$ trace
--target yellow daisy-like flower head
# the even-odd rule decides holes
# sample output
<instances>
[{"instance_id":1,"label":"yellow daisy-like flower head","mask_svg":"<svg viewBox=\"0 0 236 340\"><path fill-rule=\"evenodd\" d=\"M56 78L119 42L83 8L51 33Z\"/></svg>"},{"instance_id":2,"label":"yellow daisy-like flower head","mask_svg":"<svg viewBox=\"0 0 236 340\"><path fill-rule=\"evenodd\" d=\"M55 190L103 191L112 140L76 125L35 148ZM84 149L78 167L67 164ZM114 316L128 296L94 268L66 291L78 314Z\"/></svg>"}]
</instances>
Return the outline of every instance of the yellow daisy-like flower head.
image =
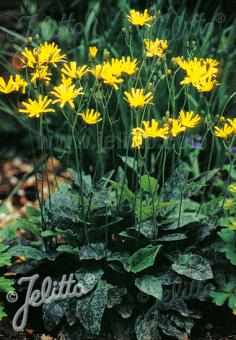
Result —
<instances>
[{"instance_id":1,"label":"yellow daisy-like flower head","mask_svg":"<svg viewBox=\"0 0 236 340\"><path fill-rule=\"evenodd\" d=\"M15 77L14 81L15 85L15 87L16 91L17 91L21 90L23 94L25 94L26 88L28 85L28 84L24 79L23 80L19 74L16 74Z\"/></svg>"},{"instance_id":2,"label":"yellow daisy-like flower head","mask_svg":"<svg viewBox=\"0 0 236 340\"><path fill-rule=\"evenodd\" d=\"M230 125L233 129L232 133L235 134L236 134L236 118L230 119L229 117L227 120L230 124Z\"/></svg>"},{"instance_id":3,"label":"yellow daisy-like flower head","mask_svg":"<svg viewBox=\"0 0 236 340\"><path fill-rule=\"evenodd\" d=\"M28 49L26 46L22 52L21 51L21 55L22 57L20 59L23 65L23 67L27 67L34 68L35 64L37 64L38 60L36 53L36 50Z\"/></svg>"},{"instance_id":4,"label":"yellow daisy-like flower head","mask_svg":"<svg viewBox=\"0 0 236 340\"><path fill-rule=\"evenodd\" d=\"M147 9L145 9L143 13L133 9L131 9L129 15L127 15L128 21L132 22L130 23L137 26L143 26L145 25L149 27L152 26L148 23L152 20L156 18L154 16L149 16Z\"/></svg>"},{"instance_id":5,"label":"yellow daisy-like flower head","mask_svg":"<svg viewBox=\"0 0 236 340\"><path fill-rule=\"evenodd\" d=\"M206 78L208 79L199 80L199 81L196 85L195 87L197 88L198 92L208 92L212 90L217 86L219 85L216 80L212 80L211 78Z\"/></svg>"},{"instance_id":6,"label":"yellow daisy-like flower head","mask_svg":"<svg viewBox=\"0 0 236 340\"><path fill-rule=\"evenodd\" d=\"M152 119L150 123L150 121L143 121L144 129L143 138L161 138L165 139L168 137L169 129L167 126L165 126L161 128L159 126L159 122L154 119Z\"/></svg>"},{"instance_id":7,"label":"yellow daisy-like flower head","mask_svg":"<svg viewBox=\"0 0 236 340\"><path fill-rule=\"evenodd\" d=\"M25 113L29 115L29 117L34 117L38 118L40 117L42 113L49 112L55 112L55 110L47 107L51 104L52 100L47 97L48 96L42 97L44 96L40 95L37 100L35 100L29 99L28 102L22 102L22 105L25 106L25 109L19 109L19 112Z\"/></svg>"},{"instance_id":8,"label":"yellow daisy-like flower head","mask_svg":"<svg viewBox=\"0 0 236 340\"><path fill-rule=\"evenodd\" d=\"M130 57L122 57L121 59L113 58L109 61L103 62L103 64L96 65L94 68L90 69L90 71L97 79L101 80L106 84L112 86L117 90L118 88L118 84L122 83L123 79L120 77L123 75L127 75L129 76L136 72L137 68L137 59L131 60Z\"/></svg>"},{"instance_id":9,"label":"yellow daisy-like flower head","mask_svg":"<svg viewBox=\"0 0 236 340\"><path fill-rule=\"evenodd\" d=\"M152 57L156 56L162 58L165 54L166 49L168 48L168 44L167 40L161 40L157 39L153 41L149 39L144 39L144 40L146 47L146 56L148 57Z\"/></svg>"},{"instance_id":10,"label":"yellow daisy-like flower head","mask_svg":"<svg viewBox=\"0 0 236 340\"><path fill-rule=\"evenodd\" d=\"M223 127L221 127L215 126L214 129L215 129L214 134L219 138L226 139L230 137L232 135L233 131L233 127L226 123L225 123Z\"/></svg>"},{"instance_id":11,"label":"yellow daisy-like flower head","mask_svg":"<svg viewBox=\"0 0 236 340\"><path fill-rule=\"evenodd\" d=\"M87 65L84 65L77 68L77 78L79 79L83 77L87 72L88 74L88 69Z\"/></svg>"},{"instance_id":12,"label":"yellow daisy-like flower head","mask_svg":"<svg viewBox=\"0 0 236 340\"><path fill-rule=\"evenodd\" d=\"M0 92L7 94L8 94L16 90L15 83L13 79L13 76L11 75L8 81L5 81L3 77L0 77Z\"/></svg>"},{"instance_id":13,"label":"yellow daisy-like flower head","mask_svg":"<svg viewBox=\"0 0 236 340\"><path fill-rule=\"evenodd\" d=\"M141 147L143 142L143 138L144 130L140 128L133 128L131 133L132 135L132 147L135 148L139 148Z\"/></svg>"},{"instance_id":14,"label":"yellow daisy-like flower head","mask_svg":"<svg viewBox=\"0 0 236 340\"><path fill-rule=\"evenodd\" d=\"M88 71L88 69L86 65L85 65L81 67L77 67L77 63L73 61L72 62L66 63L64 64L62 69L61 72L68 77L75 79L82 78L84 74L86 74Z\"/></svg>"},{"instance_id":15,"label":"yellow daisy-like flower head","mask_svg":"<svg viewBox=\"0 0 236 340\"><path fill-rule=\"evenodd\" d=\"M186 128L185 126L184 126L176 119L169 118L168 121L169 122L165 125L169 127L169 131L172 136L173 137L177 137L181 132L185 132Z\"/></svg>"},{"instance_id":16,"label":"yellow daisy-like flower head","mask_svg":"<svg viewBox=\"0 0 236 340\"><path fill-rule=\"evenodd\" d=\"M118 90L118 85L116 84L119 84L123 82L123 79L119 78L111 73L109 70L104 70L102 74L102 79L105 84L113 86L116 89L114 90Z\"/></svg>"},{"instance_id":17,"label":"yellow daisy-like flower head","mask_svg":"<svg viewBox=\"0 0 236 340\"><path fill-rule=\"evenodd\" d=\"M40 66L42 67L37 67L31 74L31 81L34 85L38 79L38 81L42 81L40 80L50 81L51 79L51 75L52 75L48 70L48 66Z\"/></svg>"},{"instance_id":18,"label":"yellow daisy-like flower head","mask_svg":"<svg viewBox=\"0 0 236 340\"><path fill-rule=\"evenodd\" d=\"M192 111L186 112L182 110L181 110L179 114L179 118L178 119L179 121L182 125L183 126L187 128L193 128L197 126L200 122L201 121L201 117L197 114L196 114Z\"/></svg>"},{"instance_id":19,"label":"yellow daisy-like flower head","mask_svg":"<svg viewBox=\"0 0 236 340\"><path fill-rule=\"evenodd\" d=\"M52 43L45 42L34 49L30 49L26 48L21 52L22 57L21 60L25 68L27 65L28 67L33 68L37 65L37 66L41 66L46 64L53 64L55 67L57 63L66 61L65 60L65 55L61 54L61 50L54 42Z\"/></svg>"},{"instance_id":20,"label":"yellow daisy-like flower head","mask_svg":"<svg viewBox=\"0 0 236 340\"><path fill-rule=\"evenodd\" d=\"M173 62L179 65L179 67L183 69L184 70L186 70L187 69L189 64L188 61L184 60L184 58L182 57L173 57L172 60Z\"/></svg>"},{"instance_id":21,"label":"yellow daisy-like flower head","mask_svg":"<svg viewBox=\"0 0 236 340\"><path fill-rule=\"evenodd\" d=\"M96 78L101 80L106 84L112 86L117 90L118 88L118 84L123 82L123 79L119 78L119 76L121 73L120 63L118 64L116 60L112 58L112 62L107 62L101 65L95 65L97 66L89 71L96 77Z\"/></svg>"},{"instance_id":22,"label":"yellow daisy-like flower head","mask_svg":"<svg viewBox=\"0 0 236 340\"><path fill-rule=\"evenodd\" d=\"M77 65L75 61L71 61L73 62L65 63L64 62L63 68L61 70L62 73L66 76L70 78L76 79L77 77Z\"/></svg>"},{"instance_id":23,"label":"yellow daisy-like flower head","mask_svg":"<svg viewBox=\"0 0 236 340\"><path fill-rule=\"evenodd\" d=\"M122 72L130 76L130 75L134 74L137 70L137 66L138 62L137 59L131 60L130 56L126 57L122 57L121 62L121 66L120 64L121 69L121 73Z\"/></svg>"},{"instance_id":24,"label":"yellow daisy-like flower head","mask_svg":"<svg viewBox=\"0 0 236 340\"><path fill-rule=\"evenodd\" d=\"M70 87L68 86L72 85L72 78L67 78L64 74L60 75L62 76L61 81L61 83L65 86Z\"/></svg>"},{"instance_id":25,"label":"yellow daisy-like flower head","mask_svg":"<svg viewBox=\"0 0 236 340\"><path fill-rule=\"evenodd\" d=\"M93 75L95 77L99 79L102 79L103 65L99 64L97 65L93 68L90 69L90 71Z\"/></svg>"},{"instance_id":26,"label":"yellow daisy-like flower head","mask_svg":"<svg viewBox=\"0 0 236 340\"><path fill-rule=\"evenodd\" d=\"M181 85L186 85L191 83L194 87L196 87L199 92L208 92L215 88L218 84L215 79L217 75L219 62L213 59L208 58L206 59L194 57L193 59L189 60L185 60L182 58L178 57L171 59L175 62L184 70L186 71L186 76L182 82L181 80Z\"/></svg>"},{"instance_id":27,"label":"yellow daisy-like flower head","mask_svg":"<svg viewBox=\"0 0 236 340\"><path fill-rule=\"evenodd\" d=\"M94 109L87 109L85 112L77 114L81 116L84 121L85 122L90 125L93 125L97 123L103 119L99 117L101 116L99 112L98 112Z\"/></svg>"},{"instance_id":28,"label":"yellow daisy-like flower head","mask_svg":"<svg viewBox=\"0 0 236 340\"><path fill-rule=\"evenodd\" d=\"M15 74L15 80L14 77L12 75L10 76L8 81L5 81L3 77L0 77L0 92L7 94L11 93L12 92L22 90L22 93L25 93L26 86L29 84L17 74L16 76Z\"/></svg>"},{"instance_id":29,"label":"yellow daisy-like flower head","mask_svg":"<svg viewBox=\"0 0 236 340\"><path fill-rule=\"evenodd\" d=\"M126 97L125 99L129 104L132 107L139 108L143 108L144 106L145 105L150 104L154 105L153 104L151 101L153 100L153 96L151 92L144 94L144 89L138 89L132 88L130 93L126 91L124 93Z\"/></svg>"},{"instance_id":30,"label":"yellow daisy-like flower head","mask_svg":"<svg viewBox=\"0 0 236 340\"><path fill-rule=\"evenodd\" d=\"M89 57L90 59L94 59L96 56L98 52L98 48L95 46L90 46L89 49Z\"/></svg>"},{"instance_id":31,"label":"yellow daisy-like flower head","mask_svg":"<svg viewBox=\"0 0 236 340\"><path fill-rule=\"evenodd\" d=\"M61 54L61 50L53 41L52 43L44 42L42 45L41 43L37 49L35 49L35 54L37 55L39 64L45 64L49 63L54 65L55 67L57 63L66 61L65 60L65 54Z\"/></svg>"},{"instance_id":32,"label":"yellow daisy-like flower head","mask_svg":"<svg viewBox=\"0 0 236 340\"><path fill-rule=\"evenodd\" d=\"M70 85L68 86L62 83L58 86L54 87L54 90L50 93L52 94L56 97L58 98L52 102L55 103L60 103L60 106L62 109L67 102L72 108L75 108L74 101L76 97L83 94L83 89L82 87L78 88L75 88L75 85Z\"/></svg>"}]
</instances>

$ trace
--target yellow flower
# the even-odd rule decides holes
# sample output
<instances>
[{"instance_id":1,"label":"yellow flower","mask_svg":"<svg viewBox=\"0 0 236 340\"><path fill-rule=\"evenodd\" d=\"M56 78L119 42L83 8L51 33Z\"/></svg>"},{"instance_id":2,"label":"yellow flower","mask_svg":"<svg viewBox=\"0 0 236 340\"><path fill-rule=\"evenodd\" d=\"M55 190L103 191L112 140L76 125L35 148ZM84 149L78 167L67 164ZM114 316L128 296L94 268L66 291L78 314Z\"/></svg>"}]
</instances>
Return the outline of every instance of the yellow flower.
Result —
<instances>
[{"instance_id":1,"label":"yellow flower","mask_svg":"<svg viewBox=\"0 0 236 340\"><path fill-rule=\"evenodd\" d=\"M171 134L173 137L177 137L180 133L185 131L186 129L186 127L185 127L176 119L169 118L168 120L168 124L165 125L169 127L169 130Z\"/></svg>"},{"instance_id":2,"label":"yellow flower","mask_svg":"<svg viewBox=\"0 0 236 340\"><path fill-rule=\"evenodd\" d=\"M96 56L98 52L98 48L95 46L90 46L89 49L89 57L90 59L94 59Z\"/></svg>"},{"instance_id":3,"label":"yellow flower","mask_svg":"<svg viewBox=\"0 0 236 340\"><path fill-rule=\"evenodd\" d=\"M70 85L68 86L62 83L58 86L54 87L54 91L51 92L54 96L58 98L59 99L54 100L52 104L60 102L60 106L62 109L67 102L72 108L76 108L75 107L73 100L78 96L84 93L82 92L83 88L81 87L76 89L75 86L76 85Z\"/></svg>"},{"instance_id":4,"label":"yellow flower","mask_svg":"<svg viewBox=\"0 0 236 340\"><path fill-rule=\"evenodd\" d=\"M16 90L15 85L15 83L13 79L13 76L11 75L8 81L8 82L3 79L5 78L1 77L0 78L0 92L7 94L12 92Z\"/></svg>"},{"instance_id":5,"label":"yellow flower","mask_svg":"<svg viewBox=\"0 0 236 340\"><path fill-rule=\"evenodd\" d=\"M15 77L15 81L14 79L16 91L19 91L21 88L22 93L25 94L26 88L28 85L28 83L23 79L22 79L20 75L16 74Z\"/></svg>"},{"instance_id":6,"label":"yellow flower","mask_svg":"<svg viewBox=\"0 0 236 340\"><path fill-rule=\"evenodd\" d=\"M228 188L228 190L232 193L236 193L236 182L235 182L231 184L230 184Z\"/></svg>"},{"instance_id":7,"label":"yellow flower","mask_svg":"<svg viewBox=\"0 0 236 340\"><path fill-rule=\"evenodd\" d=\"M138 89L132 88L130 93L126 91L124 93L126 97L125 100L128 102L131 107L139 108L143 108L145 104L154 104L150 101L152 101L153 97L152 93L150 92L145 95L144 93L144 89Z\"/></svg>"},{"instance_id":8,"label":"yellow flower","mask_svg":"<svg viewBox=\"0 0 236 340\"><path fill-rule=\"evenodd\" d=\"M128 16L127 14L128 21L129 21L134 25L140 26L144 26L145 25L149 27L151 26L148 22L156 18L154 16L149 16L147 9L145 9L143 13L132 9L129 14Z\"/></svg>"},{"instance_id":9,"label":"yellow flower","mask_svg":"<svg viewBox=\"0 0 236 340\"><path fill-rule=\"evenodd\" d=\"M94 67L95 68L90 69L90 71L96 78L101 79L102 79L103 65L99 64Z\"/></svg>"},{"instance_id":10,"label":"yellow flower","mask_svg":"<svg viewBox=\"0 0 236 340\"><path fill-rule=\"evenodd\" d=\"M194 113L193 111L188 112L184 112L182 109L179 114L179 118L178 119L179 121L184 127L189 128L193 128L199 124L201 119L199 115Z\"/></svg>"},{"instance_id":11,"label":"yellow flower","mask_svg":"<svg viewBox=\"0 0 236 340\"><path fill-rule=\"evenodd\" d=\"M72 86L72 78L67 78L63 73L62 76L61 80L63 85L69 87L71 84Z\"/></svg>"},{"instance_id":12,"label":"yellow flower","mask_svg":"<svg viewBox=\"0 0 236 340\"><path fill-rule=\"evenodd\" d=\"M24 49L21 53L22 57L21 60L25 68L27 65L28 67L33 68L37 65L37 66L41 66L45 64L52 64L56 67L56 63L65 61L65 55L61 54L61 50L54 42L52 43L44 42L44 43L33 49L24 48Z\"/></svg>"},{"instance_id":13,"label":"yellow flower","mask_svg":"<svg viewBox=\"0 0 236 340\"><path fill-rule=\"evenodd\" d=\"M219 85L216 80L212 80L211 78L206 78L208 79L199 80L199 82L194 86L197 88L198 92L208 92L215 88L218 84Z\"/></svg>"},{"instance_id":14,"label":"yellow flower","mask_svg":"<svg viewBox=\"0 0 236 340\"><path fill-rule=\"evenodd\" d=\"M51 104L52 100L47 97L48 96L42 97L44 96L40 95L37 100L28 99L28 102L22 102L22 103L25 107L25 109L19 109L19 112L26 113L30 116L28 117L40 117L41 114L45 112L55 112L55 110L47 107Z\"/></svg>"},{"instance_id":15,"label":"yellow flower","mask_svg":"<svg viewBox=\"0 0 236 340\"><path fill-rule=\"evenodd\" d=\"M103 119L101 118L100 117L100 113L96 111L94 110L96 109L87 109L85 112L77 114L80 115L81 115L81 116L84 121L85 122L90 125L96 124L97 123Z\"/></svg>"},{"instance_id":16,"label":"yellow flower","mask_svg":"<svg viewBox=\"0 0 236 340\"><path fill-rule=\"evenodd\" d=\"M159 122L154 119L152 119L150 123L150 121L143 121L144 129L143 138L161 138L166 139L168 135L169 131L169 128L166 126L162 127L164 128L159 128Z\"/></svg>"},{"instance_id":17,"label":"yellow flower","mask_svg":"<svg viewBox=\"0 0 236 340\"><path fill-rule=\"evenodd\" d=\"M123 79L119 78L118 77L116 73L120 74L120 69L118 73L117 70L117 65L114 64L112 65L108 62L101 65L95 65L97 66L89 71L97 78L103 81L105 84L113 86L117 91L118 87L117 84L122 83L123 81Z\"/></svg>"},{"instance_id":18,"label":"yellow flower","mask_svg":"<svg viewBox=\"0 0 236 340\"><path fill-rule=\"evenodd\" d=\"M64 62L63 69L62 67L61 72L67 76L68 77L76 79L77 77L77 66L76 62L72 61L73 62L65 63Z\"/></svg>"},{"instance_id":19,"label":"yellow flower","mask_svg":"<svg viewBox=\"0 0 236 340\"><path fill-rule=\"evenodd\" d=\"M25 89L27 85L28 85L26 81L23 80L20 76L21 75L15 75L15 79L11 74L8 81L5 81L3 77L0 77L0 92L7 94L12 93L10 92L18 91L21 89L22 89L22 93L25 93Z\"/></svg>"},{"instance_id":20,"label":"yellow flower","mask_svg":"<svg viewBox=\"0 0 236 340\"><path fill-rule=\"evenodd\" d=\"M235 134L236 134L236 118L230 119L230 118L226 120L230 123L230 124L233 129L232 133Z\"/></svg>"},{"instance_id":21,"label":"yellow flower","mask_svg":"<svg viewBox=\"0 0 236 340\"><path fill-rule=\"evenodd\" d=\"M88 69L87 65L84 65L77 68L77 78L79 79L83 77L88 71Z\"/></svg>"},{"instance_id":22,"label":"yellow flower","mask_svg":"<svg viewBox=\"0 0 236 340\"><path fill-rule=\"evenodd\" d=\"M181 57L173 57L172 60L173 62L177 63L180 67L181 68L184 70L186 70L189 64L189 62L185 60Z\"/></svg>"},{"instance_id":23,"label":"yellow flower","mask_svg":"<svg viewBox=\"0 0 236 340\"><path fill-rule=\"evenodd\" d=\"M97 65L89 71L96 77L96 78L102 80L105 84L113 86L117 91L118 88L118 84L123 82L123 78L119 78L124 74L129 75L129 76L136 72L137 68L137 59L131 60L130 57L122 57L122 59L118 59L114 58L113 57L111 61L107 61L102 64Z\"/></svg>"},{"instance_id":24,"label":"yellow flower","mask_svg":"<svg viewBox=\"0 0 236 340\"><path fill-rule=\"evenodd\" d=\"M63 62L65 61L65 54L61 54L61 50L53 41L52 43L44 42L45 43L38 45L40 46L36 49L36 53L38 57L39 64L49 63L54 65L55 67L56 65L56 63Z\"/></svg>"},{"instance_id":25,"label":"yellow flower","mask_svg":"<svg viewBox=\"0 0 236 340\"><path fill-rule=\"evenodd\" d=\"M106 71L118 77L122 74L122 62L121 60L116 58L112 58L112 59L109 63L109 61L103 63L103 72L107 72Z\"/></svg>"},{"instance_id":26,"label":"yellow flower","mask_svg":"<svg viewBox=\"0 0 236 340\"><path fill-rule=\"evenodd\" d=\"M194 87L196 87L199 92L209 92L218 85L215 79L217 75L219 62L213 59L208 58L206 59L194 57L192 60L184 60L183 58L178 57L171 59L178 64L183 70L185 70L187 75L181 83L182 85L186 85L191 83Z\"/></svg>"},{"instance_id":27,"label":"yellow flower","mask_svg":"<svg viewBox=\"0 0 236 340\"><path fill-rule=\"evenodd\" d=\"M36 56L36 54L35 50L31 50L26 47L21 53L22 57L20 59L23 65L23 67L25 67L27 66L31 68L34 68L34 65L37 64L38 60Z\"/></svg>"},{"instance_id":28,"label":"yellow flower","mask_svg":"<svg viewBox=\"0 0 236 340\"><path fill-rule=\"evenodd\" d=\"M148 57L152 57L156 56L160 57L160 58L164 56L165 52L168 47L168 43L167 40L161 40L157 39L153 41L149 39L144 39L144 40L146 47L146 56Z\"/></svg>"},{"instance_id":29,"label":"yellow flower","mask_svg":"<svg viewBox=\"0 0 236 340\"><path fill-rule=\"evenodd\" d=\"M82 76L88 72L87 66L85 65L81 67L77 67L76 61L75 63L74 61L67 64L67 63L64 64L62 69L61 72L66 75L66 76L75 79L84 77Z\"/></svg>"},{"instance_id":30,"label":"yellow flower","mask_svg":"<svg viewBox=\"0 0 236 340\"><path fill-rule=\"evenodd\" d=\"M44 80L49 81L51 80L50 76L52 75L48 70L48 66L44 66L40 67L37 67L31 74L31 81L32 83L36 83L37 80Z\"/></svg>"},{"instance_id":31,"label":"yellow flower","mask_svg":"<svg viewBox=\"0 0 236 340\"><path fill-rule=\"evenodd\" d=\"M137 66L138 62L136 58L133 60L131 60L130 56L126 57L122 57L121 62L121 72L126 73L124 74L130 75L134 74L137 70Z\"/></svg>"},{"instance_id":32,"label":"yellow flower","mask_svg":"<svg viewBox=\"0 0 236 340\"><path fill-rule=\"evenodd\" d=\"M111 72L108 71L110 70L104 70L102 74L102 79L105 84L113 86L117 91L118 89L117 83L118 84L123 82L123 79L119 78L111 73Z\"/></svg>"},{"instance_id":33,"label":"yellow flower","mask_svg":"<svg viewBox=\"0 0 236 340\"><path fill-rule=\"evenodd\" d=\"M214 127L215 131L216 132L214 132L217 137L221 138L226 139L231 136L231 135L233 131L233 127L228 125L226 122L222 128L221 128L217 126Z\"/></svg>"},{"instance_id":34,"label":"yellow flower","mask_svg":"<svg viewBox=\"0 0 236 340\"><path fill-rule=\"evenodd\" d=\"M132 135L132 147L135 148L140 148L141 144L142 146L143 140L143 136L144 130L140 128L133 128L131 133Z\"/></svg>"}]
</instances>

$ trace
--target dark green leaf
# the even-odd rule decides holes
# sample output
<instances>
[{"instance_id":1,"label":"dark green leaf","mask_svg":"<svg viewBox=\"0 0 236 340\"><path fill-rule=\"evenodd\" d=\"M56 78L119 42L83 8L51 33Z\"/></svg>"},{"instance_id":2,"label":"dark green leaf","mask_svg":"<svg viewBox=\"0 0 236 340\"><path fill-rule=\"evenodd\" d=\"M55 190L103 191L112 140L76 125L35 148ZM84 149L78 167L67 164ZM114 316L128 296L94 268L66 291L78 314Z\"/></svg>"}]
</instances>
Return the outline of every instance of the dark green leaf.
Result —
<instances>
[{"instance_id":1,"label":"dark green leaf","mask_svg":"<svg viewBox=\"0 0 236 340\"><path fill-rule=\"evenodd\" d=\"M196 216L196 214L189 214L185 213L187 214L181 214L179 219L179 216L169 216L169 217L161 227L164 230L174 230L178 228L181 228L192 223L199 222L199 221L202 216Z\"/></svg>"},{"instance_id":2,"label":"dark green leaf","mask_svg":"<svg viewBox=\"0 0 236 340\"><path fill-rule=\"evenodd\" d=\"M57 251L59 252L71 254L79 255L79 249L77 246L76 248L72 246L67 244L63 244L63 245L58 246Z\"/></svg>"},{"instance_id":3,"label":"dark green leaf","mask_svg":"<svg viewBox=\"0 0 236 340\"><path fill-rule=\"evenodd\" d=\"M166 234L158 238L157 241L167 242L174 241L182 240L187 238L188 237L184 234L178 233L174 233L172 234Z\"/></svg>"},{"instance_id":4,"label":"dark green leaf","mask_svg":"<svg viewBox=\"0 0 236 340\"><path fill-rule=\"evenodd\" d=\"M158 300L161 300L163 292L162 287L162 286L159 279L157 277L150 275L145 275L145 276L138 278L135 279L135 284L139 289L140 290L146 294L150 295L154 297Z\"/></svg>"},{"instance_id":5,"label":"dark green leaf","mask_svg":"<svg viewBox=\"0 0 236 340\"><path fill-rule=\"evenodd\" d=\"M181 255L178 260L178 261L173 264L172 265L172 269L176 271L178 274L186 276L196 280L205 280L213 278L213 276L211 268L208 262L203 258L199 255L195 254L184 254L186 255Z\"/></svg>"},{"instance_id":6,"label":"dark green leaf","mask_svg":"<svg viewBox=\"0 0 236 340\"><path fill-rule=\"evenodd\" d=\"M100 332L101 323L104 311L107 303L108 289L107 283L105 281L99 280L95 290L89 294L82 298L78 300L76 314L80 321L83 326L87 330L93 334L99 334Z\"/></svg>"},{"instance_id":7,"label":"dark green leaf","mask_svg":"<svg viewBox=\"0 0 236 340\"><path fill-rule=\"evenodd\" d=\"M159 251L161 247L161 245L153 246L149 245L149 246L140 249L132 255L131 260L131 271L135 273L139 272L149 267L153 266L156 256Z\"/></svg>"},{"instance_id":8,"label":"dark green leaf","mask_svg":"<svg viewBox=\"0 0 236 340\"><path fill-rule=\"evenodd\" d=\"M156 318L150 319L144 315L145 316L139 316L136 320L135 327L135 331L137 338L137 340L160 340L160 334L158 330L158 319Z\"/></svg>"},{"instance_id":9,"label":"dark green leaf","mask_svg":"<svg viewBox=\"0 0 236 340\"><path fill-rule=\"evenodd\" d=\"M143 175L140 180L140 186L143 191L148 193L152 195L154 195L157 191L159 186L157 181L156 179L152 177L147 175Z\"/></svg>"},{"instance_id":10,"label":"dark green leaf","mask_svg":"<svg viewBox=\"0 0 236 340\"><path fill-rule=\"evenodd\" d=\"M107 308L113 308L114 306L122 303L123 296L128 293L126 288L122 288L115 286L116 287L111 287L108 291L108 295Z\"/></svg>"},{"instance_id":11,"label":"dark green leaf","mask_svg":"<svg viewBox=\"0 0 236 340\"><path fill-rule=\"evenodd\" d=\"M34 259L39 261L43 259L51 259L51 257L47 254L36 248L29 246L17 245L13 247L8 251L10 255L18 257L20 256L24 256L27 259Z\"/></svg>"},{"instance_id":12,"label":"dark green leaf","mask_svg":"<svg viewBox=\"0 0 236 340\"><path fill-rule=\"evenodd\" d=\"M124 267L127 271L130 271L131 269L131 255L129 253L125 252L123 253L119 252L116 252L108 254L107 260L110 261L116 261L121 262Z\"/></svg>"},{"instance_id":13,"label":"dark green leaf","mask_svg":"<svg viewBox=\"0 0 236 340\"><path fill-rule=\"evenodd\" d=\"M157 232L157 227L156 223L154 223L153 219L149 219L151 220L147 220L141 221L138 223L132 228L134 229L143 235L148 239L151 240L155 234L156 230Z\"/></svg>"},{"instance_id":14,"label":"dark green leaf","mask_svg":"<svg viewBox=\"0 0 236 340\"><path fill-rule=\"evenodd\" d=\"M168 202L180 200L183 192L187 183L188 176L190 171L189 167L186 163L182 162L179 166L172 174L165 184L161 191L160 197L161 201Z\"/></svg>"},{"instance_id":15,"label":"dark green leaf","mask_svg":"<svg viewBox=\"0 0 236 340\"><path fill-rule=\"evenodd\" d=\"M102 276L104 272L103 271L102 269L98 269L94 270L95 269L91 269L85 268L87 269L82 268L77 271L76 270L75 276L80 285L84 286L83 287L83 289L82 293L85 294L86 294L92 290L96 285L98 281Z\"/></svg>"},{"instance_id":16,"label":"dark green leaf","mask_svg":"<svg viewBox=\"0 0 236 340\"><path fill-rule=\"evenodd\" d=\"M210 180L214 177L219 170L220 169L214 169L204 173L203 173L198 177L188 182L186 187L184 191L184 196L185 198L189 198L198 194L201 190L207 183Z\"/></svg>"},{"instance_id":17,"label":"dark green leaf","mask_svg":"<svg viewBox=\"0 0 236 340\"><path fill-rule=\"evenodd\" d=\"M137 160L135 160L135 158L127 156L120 156L121 159L125 164L136 172L138 171L138 167Z\"/></svg>"},{"instance_id":18,"label":"dark green leaf","mask_svg":"<svg viewBox=\"0 0 236 340\"><path fill-rule=\"evenodd\" d=\"M92 259L99 260L105 257L106 255L105 244L103 243L91 243L90 245L82 246L79 255L81 260L90 260Z\"/></svg>"},{"instance_id":19,"label":"dark green leaf","mask_svg":"<svg viewBox=\"0 0 236 340\"><path fill-rule=\"evenodd\" d=\"M43 319L45 327L48 330L53 330L60 322L65 312L67 301L66 300L62 301L45 303L43 305Z\"/></svg>"}]
</instances>

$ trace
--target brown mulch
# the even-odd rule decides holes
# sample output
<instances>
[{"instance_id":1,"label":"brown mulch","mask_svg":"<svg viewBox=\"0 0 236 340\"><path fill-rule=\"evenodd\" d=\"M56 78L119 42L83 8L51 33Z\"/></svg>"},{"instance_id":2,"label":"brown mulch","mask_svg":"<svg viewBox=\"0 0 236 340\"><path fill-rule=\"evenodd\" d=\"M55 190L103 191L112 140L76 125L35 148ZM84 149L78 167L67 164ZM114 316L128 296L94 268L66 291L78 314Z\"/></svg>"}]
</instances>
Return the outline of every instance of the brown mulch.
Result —
<instances>
[{"instance_id":1,"label":"brown mulch","mask_svg":"<svg viewBox=\"0 0 236 340\"><path fill-rule=\"evenodd\" d=\"M67 171L65 171L60 163L57 159L53 158L48 159L46 169L42 174L38 171L35 175L33 163L28 161L25 161L19 158L16 158L11 161L6 161L0 165L0 203L2 203L8 208L9 212L5 214L0 214L0 228L6 226L8 222L25 215L27 205L38 207L39 205L39 199L47 199L49 192L53 192L57 186L67 181L70 181L70 176ZM39 158L38 162L39 166L42 161Z\"/></svg>"}]
</instances>

